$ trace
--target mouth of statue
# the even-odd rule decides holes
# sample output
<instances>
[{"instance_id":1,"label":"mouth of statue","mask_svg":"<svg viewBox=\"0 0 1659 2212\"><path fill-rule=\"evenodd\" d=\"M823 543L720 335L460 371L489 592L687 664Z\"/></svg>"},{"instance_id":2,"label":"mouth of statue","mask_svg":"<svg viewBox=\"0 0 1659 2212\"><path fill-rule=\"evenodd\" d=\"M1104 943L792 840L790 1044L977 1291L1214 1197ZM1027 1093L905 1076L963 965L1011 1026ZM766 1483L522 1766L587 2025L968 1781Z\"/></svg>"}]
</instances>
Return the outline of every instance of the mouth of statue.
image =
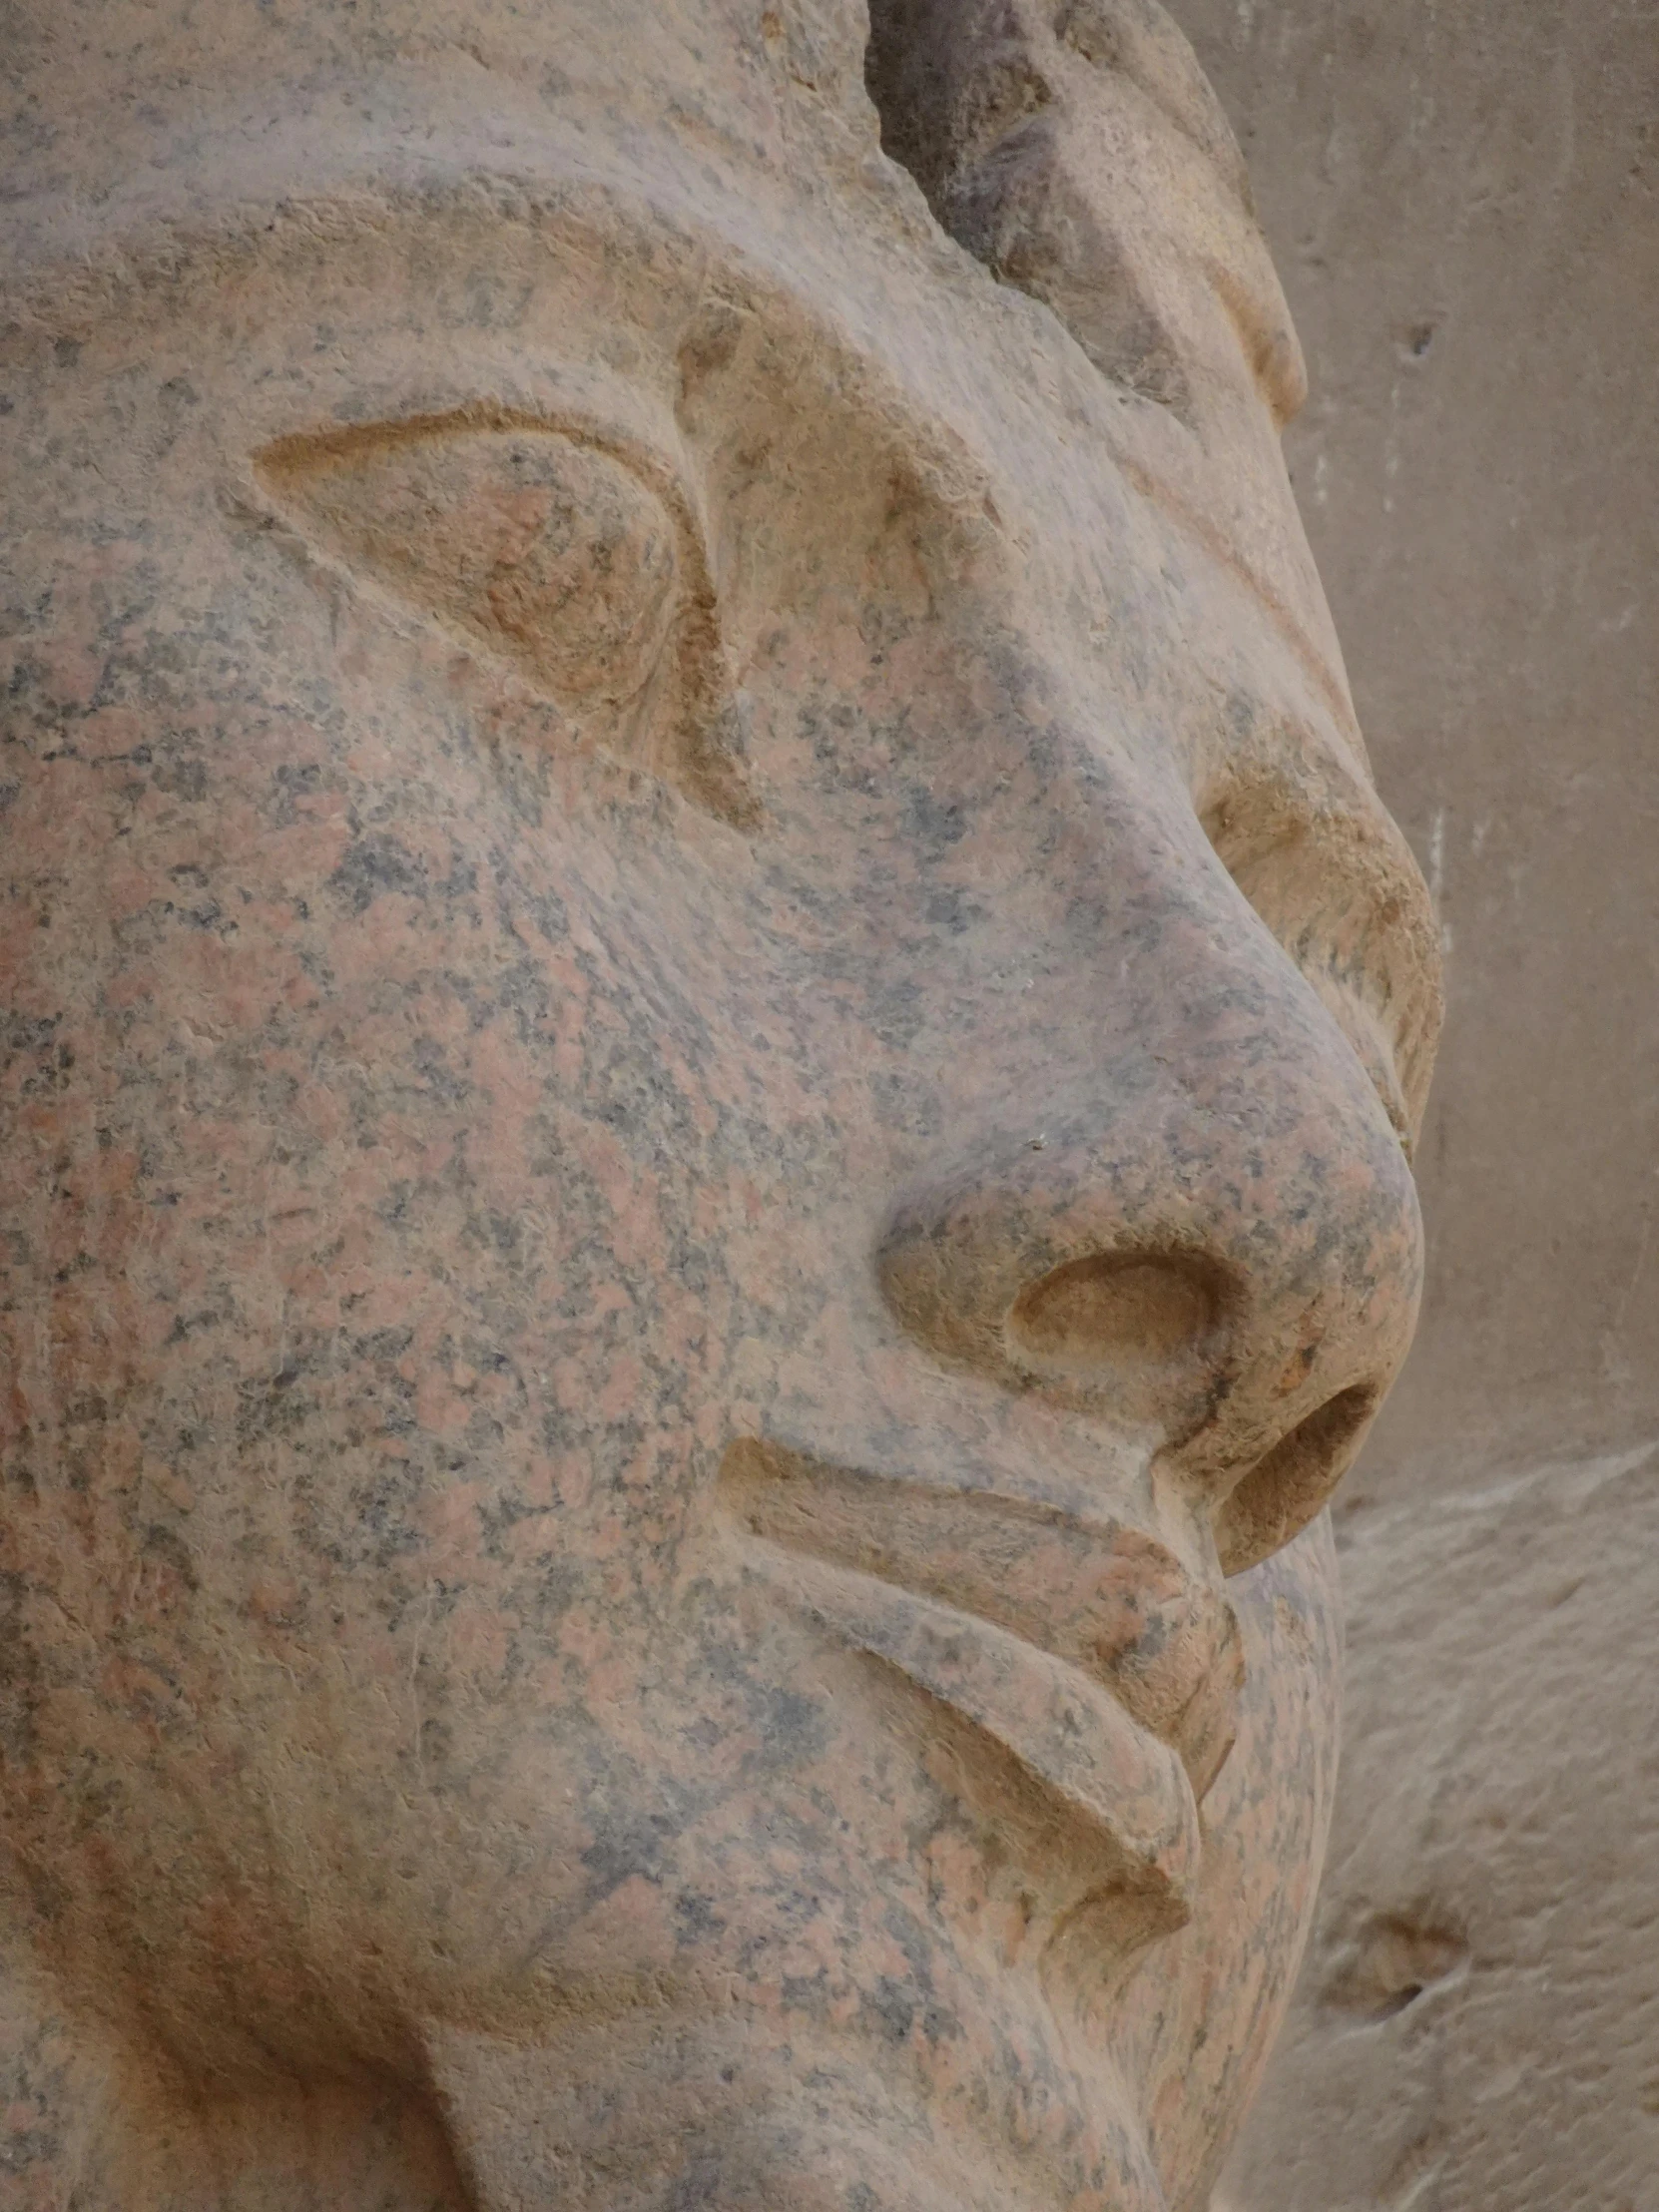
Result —
<instances>
[{"instance_id":1,"label":"mouth of statue","mask_svg":"<svg viewBox=\"0 0 1659 2212\"><path fill-rule=\"evenodd\" d=\"M994 1751L1013 1759L1091 1843L1081 1891L1109 1889L1138 1899L1166 1929L1188 1919L1201 1860L1198 1808L1233 1746L1245 1662L1236 1617L1220 1589L1195 1577L1162 1542L1126 1522L986 1490L899 1479L829 1465L772 1442L745 1438L729 1448L720 1474L720 1504L750 1566L829 1636L905 1680Z\"/></svg>"}]
</instances>

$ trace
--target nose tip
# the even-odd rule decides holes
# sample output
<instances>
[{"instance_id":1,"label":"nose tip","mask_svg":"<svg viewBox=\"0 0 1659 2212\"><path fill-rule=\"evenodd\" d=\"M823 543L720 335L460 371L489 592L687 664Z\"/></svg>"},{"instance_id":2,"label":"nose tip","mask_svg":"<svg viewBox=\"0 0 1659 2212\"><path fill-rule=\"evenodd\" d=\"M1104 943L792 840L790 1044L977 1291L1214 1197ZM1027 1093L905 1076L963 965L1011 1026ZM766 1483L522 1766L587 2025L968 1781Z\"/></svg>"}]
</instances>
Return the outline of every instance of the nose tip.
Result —
<instances>
[{"instance_id":1,"label":"nose tip","mask_svg":"<svg viewBox=\"0 0 1659 2212\"><path fill-rule=\"evenodd\" d=\"M1410 1340L1420 1283L1420 1229L1409 1171L1380 1104L1344 1043L1293 1028L1290 1046L1218 1086L1167 1072L1168 1055L1101 1106L1085 1106L1041 1141L1008 1128L906 1194L889 1218L876 1259L887 1307L912 1341L1017 1392L1040 1391L1085 1419L1149 1433L1160 1464L1208 1514L1223 1569L1236 1573L1282 1546L1316 1514L1352 1460Z\"/></svg>"}]
</instances>

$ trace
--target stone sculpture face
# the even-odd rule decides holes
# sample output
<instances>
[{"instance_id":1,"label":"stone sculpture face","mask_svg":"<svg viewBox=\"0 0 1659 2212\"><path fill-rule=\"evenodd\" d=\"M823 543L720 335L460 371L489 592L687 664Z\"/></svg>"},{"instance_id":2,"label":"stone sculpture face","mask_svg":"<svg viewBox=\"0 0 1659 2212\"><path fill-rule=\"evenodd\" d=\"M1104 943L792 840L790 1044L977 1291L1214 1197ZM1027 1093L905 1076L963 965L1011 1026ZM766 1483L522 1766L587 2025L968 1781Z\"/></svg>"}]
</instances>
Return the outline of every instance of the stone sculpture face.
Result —
<instances>
[{"instance_id":1,"label":"stone sculpture face","mask_svg":"<svg viewBox=\"0 0 1659 2212\"><path fill-rule=\"evenodd\" d=\"M1418 875L1375 796L1276 450L1296 357L1209 96L1155 11L880 12L868 69L897 162L878 152L855 10L549 8L535 24L483 10L267 13L44 9L18 38L16 303L7 323L5 1325L6 1837L16 2016L101 2057L36 2144L97 2203L399 2204L1197 2206L1262 2055L1302 1937L1329 1792L1334 1665L1324 1504L1405 1351L1420 1241L1405 1151L1433 1049L1433 936Z\"/></svg>"}]
</instances>

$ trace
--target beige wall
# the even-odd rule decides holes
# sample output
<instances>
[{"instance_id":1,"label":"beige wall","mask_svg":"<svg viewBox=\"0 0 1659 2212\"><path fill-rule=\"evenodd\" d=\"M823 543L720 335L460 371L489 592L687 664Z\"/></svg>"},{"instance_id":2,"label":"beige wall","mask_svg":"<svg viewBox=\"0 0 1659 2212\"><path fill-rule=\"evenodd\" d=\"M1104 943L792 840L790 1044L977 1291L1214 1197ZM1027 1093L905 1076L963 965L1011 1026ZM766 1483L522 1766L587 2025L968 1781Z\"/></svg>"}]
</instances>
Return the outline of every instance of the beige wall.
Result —
<instances>
[{"instance_id":1,"label":"beige wall","mask_svg":"<svg viewBox=\"0 0 1659 2212\"><path fill-rule=\"evenodd\" d=\"M1240 2212L1659 2212L1659 4L1634 0L1171 0L1235 119L1308 354L1315 396L1289 441L1296 484L1337 617L1381 782L1437 892L1448 954L1449 1025L1419 1165L1432 1257L1419 1347L1339 1513L1350 1595L1349 1719L1343 1796L1321 1917L1288 2035L1223 2197Z\"/></svg>"}]
</instances>

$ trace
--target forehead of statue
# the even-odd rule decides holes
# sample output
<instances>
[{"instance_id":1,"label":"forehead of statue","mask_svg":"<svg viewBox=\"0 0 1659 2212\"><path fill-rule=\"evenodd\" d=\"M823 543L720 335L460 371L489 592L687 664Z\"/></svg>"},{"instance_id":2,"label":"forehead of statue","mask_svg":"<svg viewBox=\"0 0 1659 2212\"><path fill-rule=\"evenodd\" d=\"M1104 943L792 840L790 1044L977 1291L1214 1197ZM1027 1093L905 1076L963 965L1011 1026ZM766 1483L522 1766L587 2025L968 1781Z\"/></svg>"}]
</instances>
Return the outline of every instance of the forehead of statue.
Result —
<instances>
[{"instance_id":1,"label":"forehead of statue","mask_svg":"<svg viewBox=\"0 0 1659 2212\"><path fill-rule=\"evenodd\" d=\"M537 134L584 128L616 141L635 131L674 132L719 167L799 174L876 137L862 72L868 20L860 0L9 0L0 48L0 170L10 230L28 262L32 234L55 204L72 200L86 219L106 202L154 203L156 216L175 221L182 196L221 201L263 170L300 171L330 147L372 149L380 169L417 163L434 141L485 169L509 161L534 172Z\"/></svg>"},{"instance_id":2,"label":"forehead of statue","mask_svg":"<svg viewBox=\"0 0 1659 2212\"><path fill-rule=\"evenodd\" d=\"M835 95L844 76L861 82L868 19L860 0L10 0L3 71L9 101L43 119L81 104L186 106L222 91L269 82L317 88L332 78L400 62L446 60L458 70L527 84L555 99L568 83L607 84L620 97L632 88L671 83L726 107L741 102L774 75L809 83L821 98Z\"/></svg>"}]
</instances>

